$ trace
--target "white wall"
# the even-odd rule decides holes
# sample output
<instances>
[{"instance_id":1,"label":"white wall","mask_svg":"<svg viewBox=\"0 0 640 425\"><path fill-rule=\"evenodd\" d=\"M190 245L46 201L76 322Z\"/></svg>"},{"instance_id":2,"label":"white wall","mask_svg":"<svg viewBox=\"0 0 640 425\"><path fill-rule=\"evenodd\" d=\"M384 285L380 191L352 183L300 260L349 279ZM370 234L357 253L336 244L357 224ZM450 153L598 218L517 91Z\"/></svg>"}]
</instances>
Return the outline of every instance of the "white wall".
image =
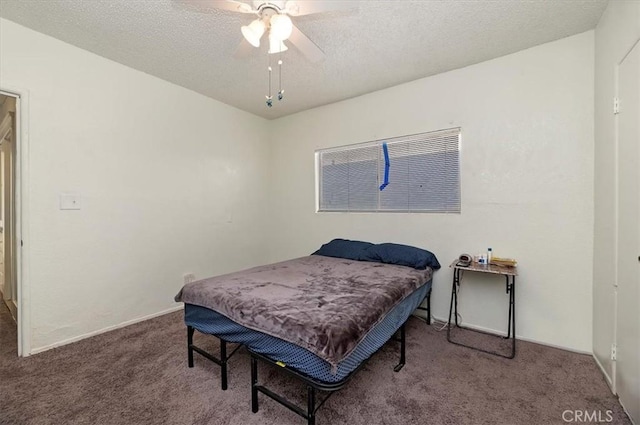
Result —
<instances>
[{"instance_id":1,"label":"white wall","mask_svg":"<svg viewBox=\"0 0 640 425\"><path fill-rule=\"evenodd\" d=\"M520 337L590 353L592 346L593 169L593 31L588 32L476 65L416 81L276 120L271 127L271 178L270 260L279 260L308 254L335 236L380 242L387 241L416 245L433 251L445 267L436 273L432 303L435 317L447 317L452 273L447 266L461 252L477 253L492 247L496 255L514 257L520 261L517 288L517 332ZM454 127L462 126L462 214L403 214L315 213L314 150L389 137ZM466 276L460 303L465 323L497 330L506 330L507 304L503 281Z\"/></svg>"},{"instance_id":2,"label":"white wall","mask_svg":"<svg viewBox=\"0 0 640 425\"><path fill-rule=\"evenodd\" d=\"M24 283L30 297L32 346L35 351L95 331L169 309L187 271L200 277L307 254L334 236L414 244L434 251L445 267L435 277L434 314L442 319L447 315L451 273L446 265L461 252L477 253L492 245L496 255L516 257L520 262L517 292L518 336L581 351L591 351L592 267L593 237L593 31L483 63L269 122L171 84L123 66L7 21L0 19L0 89L20 88L29 90L29 214L27 247L30 279ZM462 177L462 214L319 214L314 211L314 149L452 127L463 128ZM506 324L506 298L502 281L485 280L477 285L464 285L460 306L466 323L502 331ZM83 205L81 211L59 211L58 194L64 191L80 192Z\"/></svg>"},{"instance_id":3,"label":"white wall","mask_svg":"<svg viewBox=\"0 0 640 425\"><path fill-rule=\"evenodd\" d=\"M615 118L612 109L612 101L616 93L615 85L616 67L640 37L640 1L611 1L608 5L595 31L595 189L594 242L594 263L593 314L594 318L593 337L593 348L594 354L602 366L610 383L613 373L610 352L611 345L614 341L615 295L613 284L616 278L616 172Z\"/></svg>"},{"instance_id":4,"label":"white wall","mask_svg":"<svg viewBox=\"0 0 640 425\"><path fill-rule=\"evenodd\" d=\"M265 262L262 245L265 223L260 212L266 204L268 147L265 142L266 121L193 92L87 52L5 20L0 20L0 89L27 89L29 97L28 160L28 232L24 251L28 256L28 280L24 282L25 297L30 299L31 346L33 351L111 326L177 307L172 298L182 285L183 273L193 272L199 277L218 274ZM81 211L59 211L59 192L74 191L81 194Z\"/></svg>"}]
</instances>

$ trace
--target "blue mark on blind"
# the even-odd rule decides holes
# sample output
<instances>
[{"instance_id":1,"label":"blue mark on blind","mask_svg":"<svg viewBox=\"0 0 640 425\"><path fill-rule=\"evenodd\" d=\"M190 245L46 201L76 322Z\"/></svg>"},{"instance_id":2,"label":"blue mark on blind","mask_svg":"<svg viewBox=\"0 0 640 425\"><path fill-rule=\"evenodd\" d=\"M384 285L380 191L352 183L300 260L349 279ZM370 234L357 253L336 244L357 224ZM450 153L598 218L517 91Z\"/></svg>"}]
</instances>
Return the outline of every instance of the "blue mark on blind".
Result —
<instances>
[{"instance_id":1,"label":"blue mark on blind","mask_svg":"<svg viewBox=\"0 0 640 425\"><path fill-rule=\"evenodd\" d=\"M382 185L379 187L380 191L384 190L388 185L389 183L389 176L390 162L389 158L388 147L386 142L385 141L382 145L385 162L384 181Z\"/></svg>"}]
</instances>

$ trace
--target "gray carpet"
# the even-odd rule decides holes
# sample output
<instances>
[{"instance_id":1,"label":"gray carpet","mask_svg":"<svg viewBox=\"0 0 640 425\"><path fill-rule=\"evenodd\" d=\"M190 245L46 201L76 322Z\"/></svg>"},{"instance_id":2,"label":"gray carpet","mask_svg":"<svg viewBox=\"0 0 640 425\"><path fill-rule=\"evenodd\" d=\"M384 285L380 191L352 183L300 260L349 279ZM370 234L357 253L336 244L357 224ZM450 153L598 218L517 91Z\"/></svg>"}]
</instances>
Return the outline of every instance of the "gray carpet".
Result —
<instances>
[{"instance_id":1,"label":"gray carpet","mask_svg":"<svg viewBox=\"0 0 640 425\"><path fill-rule=\"evenodd\" d=\"M229 391L220 391L219 368L198 355L194 367L188 369L186 359L186 332L180 311L23 359L16 358L16 330L5 307L0 306L0 424L176 424L253 424L304 425L306 421L262 395L260 411L254 415L250 409L249 356L241 349L231 361ZM397 344L390 343L372 357L365 367L318 411L317 425L350 424L506 424L510 425L563 424L562 412L566 410L603 411L612 410L613 424L630 424L591 357L520 341L515 360L503 359L446 343L446 332L440 332L413 317L407 327L407 366L397 374L392 370L397 361ZM272 369L262 366L260 378L290 397L304 401L304 386ZM196 342L217 353L216 338L197 335ZM491 345L495 340L486 335L465 336L470 342Z\"/></svg>"}]
</instances>

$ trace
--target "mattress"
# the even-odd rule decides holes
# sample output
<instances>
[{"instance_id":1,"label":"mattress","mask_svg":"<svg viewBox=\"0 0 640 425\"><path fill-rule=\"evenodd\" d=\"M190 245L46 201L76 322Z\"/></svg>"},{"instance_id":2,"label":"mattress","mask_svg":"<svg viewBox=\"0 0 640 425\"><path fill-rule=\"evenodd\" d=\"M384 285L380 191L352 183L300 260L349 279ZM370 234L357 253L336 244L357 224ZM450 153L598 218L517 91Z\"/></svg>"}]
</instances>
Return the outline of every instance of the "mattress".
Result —
<instances>
[{"instance_id":1,"label":"mattress","mask_svg":"<svg viewBox=\"0 0 640 425\"><path fill-rule=\"evenodd\" d=\"M223 315L238 324L304 348L330 363L334 368L354 351L358 344L396 307L417 290L431 280L432 269L418 270L409 267L313 255L205 279L185 285L176 297L176 301L207 308Z\"/></svg>"},{"instance_id":2,"label":"mattress","mask_svg":"<svg viewBox=\"0 0 640 425\"><path fill-rule=\"evenodd\" d=\"M337 364L337 369L332 368L331 364L310 351L304 348L284 340L243 326L221 314L208 308L191 304L185 304L185 323L203 333L211 334L230 342L244 344L251 350L280 362L316 380L326 383L333 383L341 381L389 340L393 335L422 302L431 289L432 282L430 279L426 284L420 287L398 304L372 329L364 337L350 354Z\"/></svg>"}]
</instances>

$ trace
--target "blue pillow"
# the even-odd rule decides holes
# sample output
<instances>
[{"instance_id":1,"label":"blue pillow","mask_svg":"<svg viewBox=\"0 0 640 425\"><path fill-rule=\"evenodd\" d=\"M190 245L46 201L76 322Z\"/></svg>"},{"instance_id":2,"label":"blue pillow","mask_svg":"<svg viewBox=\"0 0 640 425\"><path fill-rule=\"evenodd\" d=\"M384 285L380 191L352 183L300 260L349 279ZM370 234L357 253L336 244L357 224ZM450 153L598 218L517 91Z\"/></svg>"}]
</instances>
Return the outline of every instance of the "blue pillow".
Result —
<instances>
[{"instance_id":1,"label":"blue pillow","mask_svg":"<svg viewBox=\"0 0 640 425\"><path fill-rule=\"evenodd\" d=\"M421 270L430 267L435 270L440 269L441 267L435 255L429 251L411 246L391 243L383 243L368 247L362 260L371 261L406 266Z\"/></svg>"},{"instance_id":2,"label":"blue pillow","mask_svg":"<svg viewBox=\"0 0 640 425\"><path fill-rule=\"evenodd\" d=\"M374 244L367 242L357 241L342 239L335 239L321 246L322 247L311 255L319 255L338 258L342 258L354 260L362 260L367 248L374 246Z\"/></svg>"}]
</instances>

